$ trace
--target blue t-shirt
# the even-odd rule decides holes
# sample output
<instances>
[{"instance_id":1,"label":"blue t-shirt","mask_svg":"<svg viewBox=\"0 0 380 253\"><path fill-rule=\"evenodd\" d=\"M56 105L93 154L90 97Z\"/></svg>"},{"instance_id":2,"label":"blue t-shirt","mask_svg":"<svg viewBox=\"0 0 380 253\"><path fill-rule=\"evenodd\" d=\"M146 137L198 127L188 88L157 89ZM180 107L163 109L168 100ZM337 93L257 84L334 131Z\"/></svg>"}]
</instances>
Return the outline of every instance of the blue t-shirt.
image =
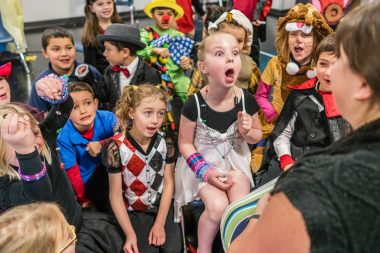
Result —
<instances>
[{"instance_id":1,"label":"blue t-shirt","mask_svg":"<svg viewBox=\"0 0 380 253\"><path fill-rule=\"evenodd\" d=\"M80 169L80 176L85 184L97 167L101 162L101 156L93 157L86 151L87 144L91 142L103 140L113 136L114 132L114 127L117 121L113 112L97 110L95 120L93 137L91 141L83 137L70 120L63 127L57 138L57 144L60 149L61 158L66 171L77 163Z\"/></svg>"},{"instance_id":2,"label":"blue t-shirt","mask_svg":"<svg viewBox=\"0 0 380 253\"><path fill-rule=\"evenodd\" d=\"M36 82L46 76L50 74L54 74L58 75L52 68L51 64L50 62L48 67L49 68L47 68L39 74L35 80L32 85L31 92L28 104L38 109L39 111L44 112L48 112L51 108L51 104L45 101L38 96L35 86ZM102 76L96 68L88 64L89 68L89 74L93 74L92 75L95 80L100 80ZM81 81L75 75L74 71L72 72L70 76L68 76L69 81ZM79 65L75 60L74 65L74 69L75 71L76 67ZM88 84L91 85L92 87L92 84Z\"/></svg>"}]
</instances>

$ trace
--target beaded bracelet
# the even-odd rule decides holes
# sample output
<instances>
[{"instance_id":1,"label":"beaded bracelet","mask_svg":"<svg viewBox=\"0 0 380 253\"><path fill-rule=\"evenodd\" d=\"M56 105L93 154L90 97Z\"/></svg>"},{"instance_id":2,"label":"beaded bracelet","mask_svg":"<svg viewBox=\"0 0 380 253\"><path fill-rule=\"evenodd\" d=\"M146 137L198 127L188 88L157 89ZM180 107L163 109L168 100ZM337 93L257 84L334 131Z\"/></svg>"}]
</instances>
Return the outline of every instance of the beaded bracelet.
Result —
<instances>
[{"instance_id":1,"label":"beaded bracelet","mask_svg":"<svg viewBox=\"0 0 380 253\"><path fill-rule=\"evenodd\" d=\"M61 95L60 93L61 98L57 100L55 99L51 99L45 96L41 96L42 99L54 105L55 104L60 104L66 101L68 97L68 89L67 87L68 79L67 75L60 76L60 77L54 74L50 74L46 77L57 79L61 84Z\"/></svg>"},{"instance_id":2,"label":"beaded bracelet","mask_svg":"<svg viewBox=\"0 0 380 253\"><path fill-rule=\"evenodd\" d=\"M27 175L23 174L20 167L19 166L18 173L20 177L23 181L32 182L37 181L44 177L47 171L45 163L42 162L43 167L41 171L33 175Z\"/></svg>"},{"instance_id":3,"label":"beaded bracelet","mask_svg":"<svg viewBox=\"0 0 380 253\"><path fill-rule=\"evenodd\" d=\"M208 176L210 172L215 170L215 168L206 162L201 155L197 152L188 157L186 160L187 164L196 175L198 179L199 179L203 182L208 182Z\"/></svg>"}]
</instances>

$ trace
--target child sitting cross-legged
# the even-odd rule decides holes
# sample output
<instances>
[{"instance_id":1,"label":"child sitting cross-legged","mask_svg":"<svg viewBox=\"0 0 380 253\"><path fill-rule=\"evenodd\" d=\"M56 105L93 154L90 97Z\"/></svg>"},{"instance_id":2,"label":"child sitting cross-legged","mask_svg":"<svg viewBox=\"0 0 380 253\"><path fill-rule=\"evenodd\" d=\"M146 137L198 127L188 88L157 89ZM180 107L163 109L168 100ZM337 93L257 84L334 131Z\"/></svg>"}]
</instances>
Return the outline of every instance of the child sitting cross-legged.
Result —
<instances>
[{"instance_id":1,"label":"child sitting cross-legged","mask_svg":"<svg viewBox=\"0 0 380 253\"><path fill-rule=\"evenodd\" d=\"M99 154L101 150L103 141L108 138L113 136L116 119L114 113L107 111L103 111L97 110L98 102L91 88L88 84L81 82L71 82L69 85L69 93L75 103L69 119L60 132L57 139L57 144L60 149L61 158L64 167L72 185L78 202L84 207L89 207L90 201L101 211L111 211L108 198L108 186L107 173L104 167L101 166L101 158Z\"/></svg>"},{"instance_id":2,"label":"child sitting cross-legged","mask_svg":"<svg viewBox=\"0 0 380 253\"><path fill-rule=\"evenodd\" d=\"M116 107L116 114L123 131L119 134L114 136L104 147L102 161L108 169L110 188L109 195L113 211L120 225L126 236L126 241L124 245L124 252L164 253L181 252L182 245L180 225L174 222L173 206L172 201L174 189L174 164L176 156L173 142L167 140L164 134L159 130L162 125L166 112L167 97L165 93L155 86L144 84L137 86L128 86L124 88L123 94Z\"/></svg>"}]
</instances>

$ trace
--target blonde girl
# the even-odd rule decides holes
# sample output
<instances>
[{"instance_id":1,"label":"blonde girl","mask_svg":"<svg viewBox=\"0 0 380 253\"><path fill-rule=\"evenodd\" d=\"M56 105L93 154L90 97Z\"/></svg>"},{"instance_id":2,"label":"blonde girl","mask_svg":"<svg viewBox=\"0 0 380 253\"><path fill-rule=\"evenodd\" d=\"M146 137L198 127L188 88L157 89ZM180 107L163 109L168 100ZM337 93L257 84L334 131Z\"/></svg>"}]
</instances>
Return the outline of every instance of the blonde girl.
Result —
<instances>
[{"instance_id":1,"label":"blonde girl","mask_svg":"<svg viewBox=\"0 0 380 253\"><path fill-rule=\"evenodd\" d=\"M223 13L214 23L210 22L208 25L208 32L211 33L219 31L232 34L237 39L240 52L241 64L243 67L240 71L236 83L237 87L247 89L250 93L254 94L261 76L260 71L256 64L249 55L252 42L253 30L252 24L244 14L238 10L233 10ZM207 80L202 75L198 67L193 74L191 84L189 89L188 96L192 95L195 93L207 84Z\"/></svg>"},{"instance_id":2,"label":"blonde girl","mask_svg":"<svg viewBox=\"0 0 380 253\"><path fill-rule=\"evenodd\" d=\"M208 85L189 98L182 111L179 133L179 147L182 157L177 161L175 178L176 182L176 191L175 195L177 219L180 219L180 208L195 198L201 198L206 208L200 218L198 228L198 253L211 253L213 240L218 229L222 215L228 205L248 194L253 185L251 173L249 169L250 157L250 151L247 143L255 143L261 139L262 135L257 113L259 108L253 96L245 90L238 88L235 84L241 65L238 42L234 36L226 33L216 32L207 37L201 44L199 50L199 70L208 78Z\"/></svg>"},{"instance_id":3,"label":"blonde girl","mask_svg":"<svg viewBox=\"0 0 380 253\"><path fill-rule=\"evenodd\" d=\"M110 189L109 195L112 208L120 225L126 236L126 241L124 245L124 252L133 253L142 252L147 253L152 252L181 252L181 234L179 224L174 223L172 199L174 190L174 174L175 151L173 143L167 142L163 133L159 130L163 122L166 111L167 98L164 92L155 86L147 84L136 86L128 86L124 88L123 93L116 107L116 113L123 131L117 135L104 147L103 162L108 169Z\"/></svg>"},{"instance_id":4,"label":"blonde girl","mask_svg":"<svg viewBox=\"0 0 380 253\"><path fill-rule=\"evenodd\" d=\"M85 22L82 35L82 40L84 55L84 62L91 65L96 67L102 74L104 70L109 64L103 55L104 48L96 41L96 36L104 33L107 27L114 23L123 23L123 22L117 11L116 6L114 0L86 0L86 5L84 10L85 14Z\"/></svg>"},{"instance_id":5,"label":"blonde girl","mask_svg":"<svg viewBox=\"0 0 380 253\"><path fill-rule=\"evenodd\" d=\"M77 239L74 226L68 224L66 219L57 205L52 203L34 203L32 204L18 206L9 210L0 216L0 246L1 252L14 253L25 253L34 252L55 253L59 252L70 253L74 253Z\"/></svg>"}]
</instances>

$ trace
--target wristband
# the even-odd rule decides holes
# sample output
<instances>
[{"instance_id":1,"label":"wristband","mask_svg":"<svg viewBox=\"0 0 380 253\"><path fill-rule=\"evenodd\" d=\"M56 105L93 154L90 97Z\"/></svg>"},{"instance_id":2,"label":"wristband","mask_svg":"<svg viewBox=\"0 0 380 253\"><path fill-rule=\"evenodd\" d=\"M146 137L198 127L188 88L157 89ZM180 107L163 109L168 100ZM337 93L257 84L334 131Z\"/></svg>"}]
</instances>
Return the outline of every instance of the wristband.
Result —
<instances>
[{"instance_id":1,"label":"wristband","mask_svg":"<svg viewBox=\"0 0 380 253\"><path fill-rule=\"evenodd\" d=\"M20 175L21 180L29 182L32 182L37 181L44 177L46 175L46 171L47 171L45 163L42 162L43 167L41 171L33 175L26 175L22 173L21 168L22 167L19 167L18 171L19 177Z\"/></svg>"},{"instance_id":2,"label":"wristband","mask_svg":"<svg viewBox=\"0 0 380 253\"><path fill-rule=\"evenodd\" d=\"M57 100L55 99L51 99L45 96L41 96L41 100L42 99L54 105L56 104L60 104L66 101L68 97L68 86L67 88L68 79L67 75L60 76L60 77L54 74L49 74L47 77L56 79L60 81L61 85L61 98Z\"/></svg>"},{"instance_id":3,"label":"wristband","mask_svg":"<svg viewBox=\"0 0 380 253\"><path fill-rule=\"evenodd\" d=\"M201 153L196 152L188 157L186 160L187 164L196 175L198 179L199 179L203 182L208 182L208 174L212 171L216 169L206 162L200 154Z\"/></svg>"}]
</instances>

